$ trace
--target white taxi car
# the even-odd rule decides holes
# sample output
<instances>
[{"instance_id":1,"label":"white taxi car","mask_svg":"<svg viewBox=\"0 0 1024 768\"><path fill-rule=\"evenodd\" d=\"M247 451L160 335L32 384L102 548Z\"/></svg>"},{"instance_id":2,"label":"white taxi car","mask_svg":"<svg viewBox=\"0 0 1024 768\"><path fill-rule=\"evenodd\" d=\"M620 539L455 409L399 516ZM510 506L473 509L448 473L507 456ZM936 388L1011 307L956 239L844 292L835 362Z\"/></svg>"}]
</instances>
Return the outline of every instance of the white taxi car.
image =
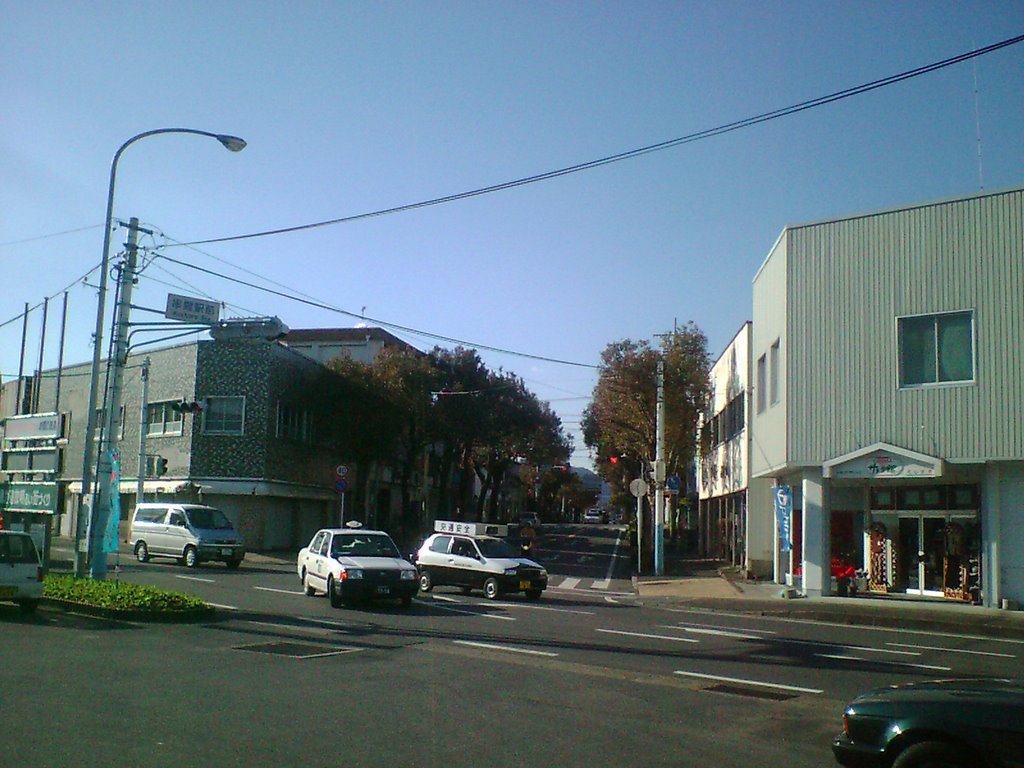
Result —
<instances>
[{"instance_id":1,"label":"white taxi car","mask_svg":"<svg viewBox=\"0 0 1024 768\"><path fill-rule=\"evenodd\" d=\"M426 593L436 586L448 585L460 587L467 593L475 589L482 590L487 599L494 599L505 593L524 592L528 599L537 600L547 587L548 573L541 565L525 557L502 537L507 535L507 526L449 521L436 521L434 534L427 538L416 555L416 566L419 571L419 588Z\"/></svg>"},{"instance_id":2,"label":"white taxi car","mask_svg":"<svg viewBox=\"0 0 1024 768\"><path fill-rule=\"evenodd\" d=\"M322 529L315 534L307 547L300 550L297 561L297 573L308 597L324 591L328 596L332 607L349 606L374 599L385 598L399 599L403 606L409 606L419 589L416 568L401 557L399 550L386 532L355 527Z\"/></svg>"},{"instance_id":3,"label":"white taxi car","mask_svg":"<svg viewBox=\"0 0 1024 768\"><path fill-rule=\"evenodd\" d=\"M0 530L0 600L12 601L18 604L23 612L28 613L35 611L43 595L44 585L43 569L36 547L30 535L23 532Z\"/></svg>"}]
</instances>

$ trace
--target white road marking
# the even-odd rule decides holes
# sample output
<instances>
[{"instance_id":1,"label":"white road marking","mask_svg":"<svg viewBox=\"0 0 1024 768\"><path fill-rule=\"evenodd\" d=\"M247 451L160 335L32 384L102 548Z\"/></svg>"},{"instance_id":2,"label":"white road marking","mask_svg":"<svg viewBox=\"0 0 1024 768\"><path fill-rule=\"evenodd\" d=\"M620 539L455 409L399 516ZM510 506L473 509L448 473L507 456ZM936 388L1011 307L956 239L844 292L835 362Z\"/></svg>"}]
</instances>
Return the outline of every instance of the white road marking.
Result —
<instances>
[{"instance_id":1,"label":"white road marking","mask_svg":"<svg viewBox=\"0 0 1024 768\"><path fill-rule=\"evenodd\" d=\"M519 648L508 646L470 641L463 641L455 640L455 644L492 650L496 650L524 654L551 657L558 657L558 653Z\"/></svg>"},{"instance_id":2,"label":"white road marking","mask_svg":"<svg viewBox=\"0 0 1024 768\"><path fill-rule=\"evenodd\" d=\"M479 617L502 620L509 621L516 621L515 617L510 617L497 614L487 613L458 609L442 605L430 604L435 608L461 614Z\"/></svg>"},{"instance_id":3,"label":"white road marking","mask_svg":"<svg viewBox=\"0 0 1024 768\"><path fill-rule=\"evenodd\" d=\"M947 638L952 637L964 639L983 641L990 643L1007 643L1024 645L1024 639L1000 638L986 636L901 628L897 630L890 626L879 626L859 624L847 624L843 628L884 632L892 632L897 631L901 634L931 636ZM705 608L664 608L666 612L721 616L727 616L733 618L823 626L835 629L837 625L832 622L774 616L756 616L748 613L736 612L728 612Z\"/></svg>"},{"instance_id":4,"label":"white road marking","mask_svg":"<svg viewBox=\"0 0 1024 768\"><path fill-rule=\"evenodd\" d=\"M221 604L211 603L207 603L209 606L220 609L236 611L240 609L236 606L232 606Z\"/></svg>"},{"instance_id":5,"label":"white road marking","mask_svg":"<svg viewBox=\"0 0 1024 768\"><path fill-rule=\"evenodd\" d=\"M696 634L701 634L724 637L747 640L761 640L765 639L759 636L739 633L734 631L718 629L669 625L659 625L664 628L681 630L685 632Z\"/></svg>"},{"instance_id":6,"label":"white road marking","mask_svg":"<svg viewBox=\"0 0 1024 768\"><path fill-rule=\"evenodd\" d=\"M253 586L255 590L271 592L284 594L297 595L305 595L304 591L298 590L299 591L264 587L258 586Z\"/></svg>"},{"instance_id":7,"label":"white road marking","mask_svg":"<svg viewBox=\"0 0 1024 768\"><path fill-rule=\"evenodd\" d=\"M613 575L615 564L618 556L618 552L622 541L623 541L623 531L619 530L617 533L616 539L605 580L604 581L604 587L599 586L596 581L594 585L595 588L606 588L610 582Z\"/></svg>"},{"instance_id":8,"label":"white road marking","mask_svg":"<svg viewBox=\"0 0 1024 768\"><path fill-rule=\"evenodd\" d=\"M564 589L569 590L574 588L581 582L581 578L571 577L566 577L558 586L559 589Z\"/></svg>"},{"instance_id":9,"label":"white road marking","mask_svg":"<svg viewBox=\"0 0 1024 768\"><path fill-rule=\"evenodd\" d=\"M957 649L934 646L928 646L899 643L891 643L885 643L890 646L912 648L923 650L938 651L950 653L956 653L976 655L1004 658L1017 658L1016 654L1010 654L961 649Z\"/></svg>"},{"instance_id":10,"label":"white road marking","mask_svg":"<svg viewBox=\"0 0 1024 768\"><path fill-rule=\"evenodd\" d=\"M541 605L522 603L503 603L496 602L488 604L498 607L547 611L581 615L595 615L594 611L575 610Z\"/></svg>"},{"instance_id":11,"label":"white road marking","mask_svg":"<svg viewBox=\"0 0 1024 768\"><path fill-rule=\"evenodd\" d=\"M674 636L651 634L598 628L594 631L610 634L651 639L655 639L668 640L678 642L699 643L699 640Z\"/></svg>"},{"instance_id":12,"label":"white road marking","mask_svg":"<svg viewBox=\"0 0 1024 768\"><path fill-rule=\"evenodd\" d=\"M186 580L190 580L199 582L210 583L215 583L214 579L203 578L199 577L183 575L175 575L175 578Z\"/></svg>"},{"instance_id":13,"label":"white road marking","mask_svg":"<svg viewBox=\"0 0 1024 768\"><path fill-rule=\"evenodd\" d=\"M774 683L757 681L753 680L720 676L677 670L674 674L688 677L749 685L775 689L817 694L821 694L825 691L819 689L807 688Z\"/></svg>"},{"instance_id":14,"label":"white road marking","mask_svg":"<svg viewBox=\"0 0 1024 768\"><path fill-rule=\"evenodd\" d=\"M952 667L943 666L920 664L908 662L884 660L873 660L869 663L897 666L903 666L936 671L943 671L947 672L952 671ZM818 657L837 660L868 662L866 658L858 656L838 654L814 654Z\"/></svg>"},{"instance_id":15,"label":"white road marking","mask_svg":"<svg viewBox=\"0 0 1024 768\"><path fill-rule=\"evenodd\" d=\"M610 579L606 578L606 579L598 581L596 580L592 583L591 587L592 589L607 590L610 586Z\"/></svg>"},{"instance_id":16,"label":"white road marking","mask_svg":"<svg viewBox=\"0 0 1024 768\"><path fill-rule=\"evenodd\" d=\"M694 627L710 629L721 629L719 630L747 633L753 633L757 635L774 635L779 634L775 631L771 630L761 630L745 628L739 628L717 625L694 623L684 624L680 623L678 627Z\"/></svg>"}]
</instances>

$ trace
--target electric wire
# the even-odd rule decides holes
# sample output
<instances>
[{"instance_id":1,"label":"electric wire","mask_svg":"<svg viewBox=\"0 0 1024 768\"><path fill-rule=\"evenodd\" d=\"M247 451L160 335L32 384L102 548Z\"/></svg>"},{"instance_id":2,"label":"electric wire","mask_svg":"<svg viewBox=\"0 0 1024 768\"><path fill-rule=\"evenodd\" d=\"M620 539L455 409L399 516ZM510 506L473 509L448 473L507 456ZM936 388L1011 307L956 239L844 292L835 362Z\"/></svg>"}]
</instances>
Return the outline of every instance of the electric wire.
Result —
<instances>
[{"instance_id":1,"label":"electric wire","mask_svg":"<svg viewBox=\"0 0 1024 768\"><path fill-rule=\"evenodd\" d=\"M585 162L472 190L374 211L312 223L236 235L205 239L178 244L182 247L237 241L290 233L352 222L434 206L510 189L592 169L717 136L870 92L991 53L1024 41L1023 34L990 45L912 69L791 105L675 138Z\"/></svg>"}]
</instances>

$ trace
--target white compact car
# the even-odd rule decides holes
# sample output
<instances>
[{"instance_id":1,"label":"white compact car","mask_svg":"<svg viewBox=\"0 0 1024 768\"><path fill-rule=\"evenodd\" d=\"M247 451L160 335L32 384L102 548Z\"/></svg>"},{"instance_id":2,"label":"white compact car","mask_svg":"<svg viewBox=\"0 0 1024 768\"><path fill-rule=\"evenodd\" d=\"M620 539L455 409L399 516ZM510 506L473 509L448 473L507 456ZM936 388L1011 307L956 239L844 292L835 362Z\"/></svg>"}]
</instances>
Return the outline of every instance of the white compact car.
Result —
<instances>
[{"instance_id":1,"label":"white compact car","mask_svg":"<svg viewBox=\"0 0 1024 768\"><path fill-rule=\"evenodd\" d=\"M34 612L43 596L44 582L43 568L35 545L30 535L23 532L0 530L0 600L12 601L18 604L24 613Z\"/></svg>"},{"instance_id":2,"label":"white compact car","mask_svg":"<svg viewBox=\"0 0 1024 768\"><path fill-rule=\"evenodd\" d=\"M356 603L383 598L397 598L406 607L410 605L419 588L416 567L404 560L390 536L385 532L354 527L321 529L314 536L307 547L300 550L297 561L297 572L307 596L326 591L332 607L350 606Z\"/></svg>"},{"instance_id":3,"label":"white compact car","mask_svg":"<svg viewBox=\"0 0 1024 768\"><path fill-rule=\"evenodd\" d=\"M474 589L481 590L488 599L494 599L505 593L523 592L531 600L538 599L547 586L548 572L537 562L521 556L520 552L501 536L507 534L507 526L446 521L435 521L435 532L423 543L416 556L416 565L419 571L419 588L426 593L436 586L448 585L460 587L467 593Z\"/></svg>"}]
</instances>

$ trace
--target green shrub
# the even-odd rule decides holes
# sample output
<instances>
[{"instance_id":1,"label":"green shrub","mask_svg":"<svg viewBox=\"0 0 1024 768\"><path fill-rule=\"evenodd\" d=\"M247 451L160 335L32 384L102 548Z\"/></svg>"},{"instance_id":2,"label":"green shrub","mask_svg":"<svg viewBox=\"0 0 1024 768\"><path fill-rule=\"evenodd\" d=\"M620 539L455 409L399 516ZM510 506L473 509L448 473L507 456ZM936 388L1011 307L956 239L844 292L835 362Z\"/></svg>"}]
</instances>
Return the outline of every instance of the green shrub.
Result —
<instances>
[{"instance_id":1,"label":"green shrub","mask_svg":"<svg viewBox=\"0 0 1024 768\"><path fill-rule=\"evenodd\" d=\"M46 578L44 588L45 597L109 609L160 612L173 612L207 607L205 603L197 597L149 586L143 586L120 581L98 581L90 579L78 579L70 575L50 573Z\"/></svg>"}]
</instances>

